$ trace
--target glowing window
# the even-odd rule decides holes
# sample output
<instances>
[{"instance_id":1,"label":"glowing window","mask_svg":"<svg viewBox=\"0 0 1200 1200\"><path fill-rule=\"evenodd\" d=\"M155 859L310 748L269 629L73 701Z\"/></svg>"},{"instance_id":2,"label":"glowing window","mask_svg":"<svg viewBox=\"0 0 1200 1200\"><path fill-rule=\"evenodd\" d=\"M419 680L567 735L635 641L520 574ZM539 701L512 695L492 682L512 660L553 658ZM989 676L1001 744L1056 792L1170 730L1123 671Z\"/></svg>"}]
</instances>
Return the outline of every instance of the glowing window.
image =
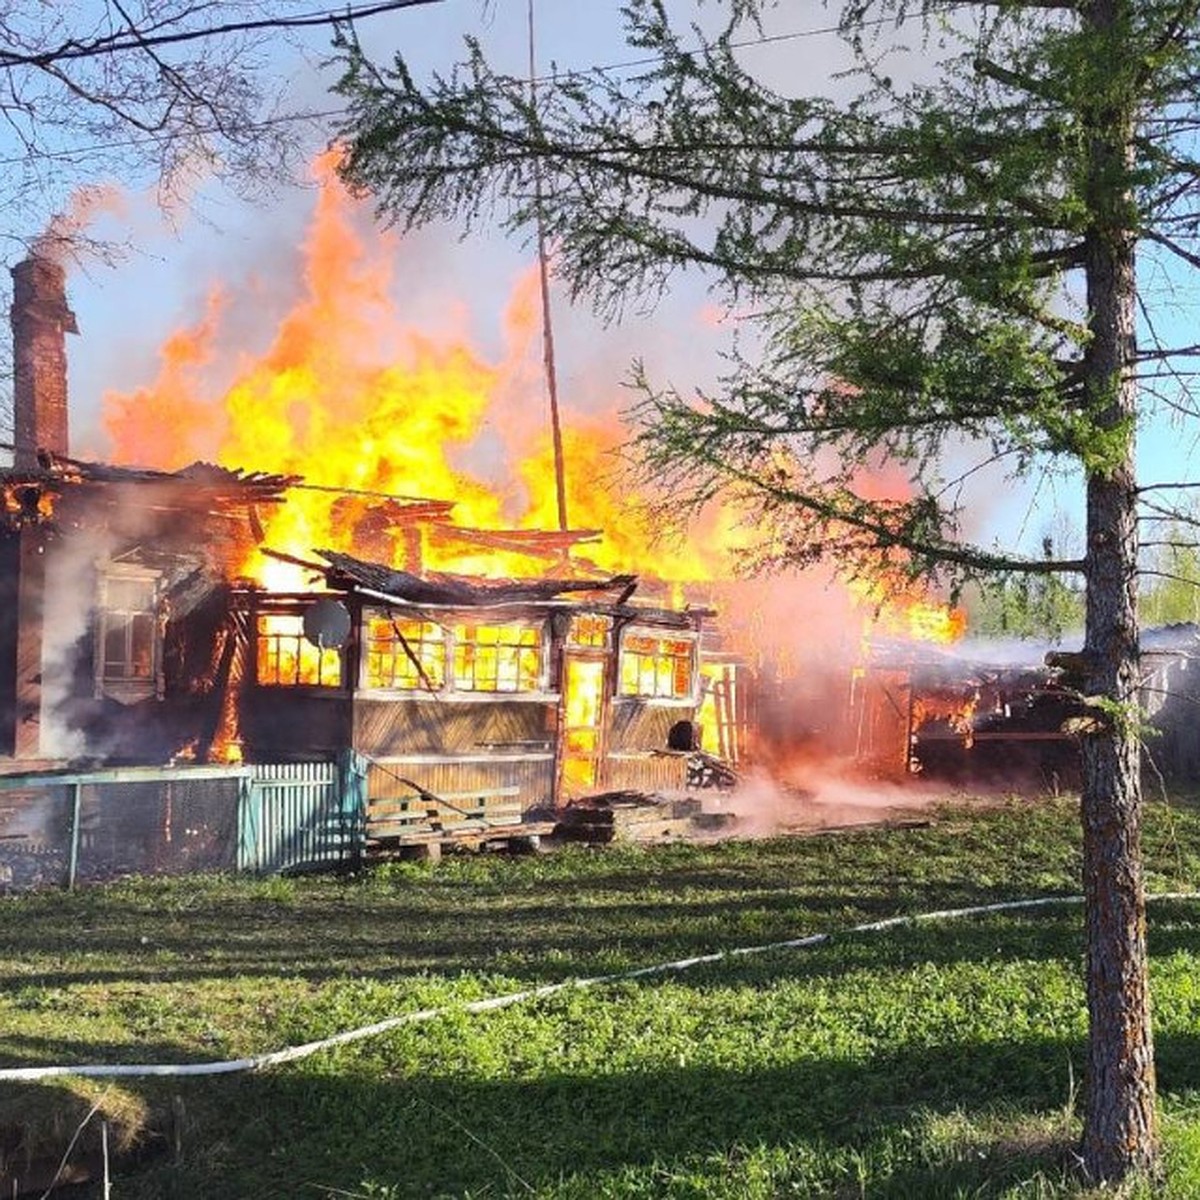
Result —
<instances>
[{"instance_id":1,"label":"glowing window","mask_svg":"<svg viewBox=\"0 0 1200 1200\"><path fill-rule=\"evenodd\" d=\"M540 685L541 667L541 631L539 627L519 624L492 625L463 623L456 626L454 632L454 684L457 689L469 691L500 692L536 691Z\"/></svg>"},{"instance_id":2,"label":"glowing window","mask_svg":"<svg viewBox=\"0 0 1200 1200\"><path fill-rule=\"evenodd\" d=\"M569 643L574 646L604 648L606 644L611 622L609 617L592 614L579 614L571 617L568 638Z\"/></svg>"},{"instance_id":3,"label":"glowing window","mask_svg":"<svg viewBox=\"0 0 1200 1200\"><path fill-rule=\"evenodd\" d=\"M393 619L385 614L369 617L367 625L365 663L367 687L412 690L434 690L444 687L446 671L446 634L440 625L426 621Z\"/></svg>"},{"instance_id":4,"label":"glowing window","mask_svg":"<svg viewBox=\"0 0 1200 1200\"><path fill-rule=\"evenodd\" d=\"M651 698L683 699L692 696L693 670L693 641L645 634L627 633L623 639L620 664L620 691L621 695Z\"/></svg>"},{"instance_id":5,"label":"glowing window","mask_svg":"<svg viewBox=\"0 0 1200 1200\"><path fill-rule=\"evenodd\" d=\"M342 657L339 649L321 649L308 640L303 631L303 617L299 614L260 614L257 619L257 651L256 656L257 682L262 685L339 687L342 679Z\"/></svg>"}]
</instances>

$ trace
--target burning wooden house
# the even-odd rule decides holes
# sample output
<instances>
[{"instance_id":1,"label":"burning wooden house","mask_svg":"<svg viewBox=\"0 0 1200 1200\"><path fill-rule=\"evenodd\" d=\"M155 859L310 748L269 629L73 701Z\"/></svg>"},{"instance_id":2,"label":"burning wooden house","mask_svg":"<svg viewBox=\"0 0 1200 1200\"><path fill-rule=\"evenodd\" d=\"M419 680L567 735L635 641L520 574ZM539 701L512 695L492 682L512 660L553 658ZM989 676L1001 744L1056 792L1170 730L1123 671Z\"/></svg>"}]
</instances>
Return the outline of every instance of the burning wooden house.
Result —
<instances>
[{"instance_id":1,"label":"burning wooden house","mask_svg":"<svg viewBox=\"0 0 1200 1200\"><path fill-rule=\"evenodd\" d=\"M17 345L14 462L0 477L0 753L14 768L88 757L107 762L302 762L354 752L368 762L368 797L397 827L427 813L429 796L442 798L452 811L494 809L514 818L593 790L683 787L688 756L671 730L694 719L701 700L700 640L707 611L639 603L636 578L587 570L565 554L585 533L461 529L453 523L451 502L346 494L341 517L354 534L353 553L314 549L306 558L280 554L303 584L282 590L247 575L246 564L263 541L264 515L286 505L301 479L197 464L172 473L76 461L68 456L64 333L74 330L59 266L32 259L15 270L14 334ZM425 571L421 548L441 538L531 555L541 564L528 578L488 578Z\"/></svg>"},{"instance_id":2,"label":"burning wooden house","mask_svg":"<svg viewBox=\"0 0 1200 1200\"><path fill-rule=\"evenodd\" d=\"M0 475L4 503L0 526L0 753L23 762L88 757L129 761L163 761L209 723L219 662L219 632L230 591L226 569L251 546L258 509L279 502L287 481L277 476L251 475L203 464L175 473L132 470L70 460L40 449L34 467L19 463Z\"/></svg>"},{"instance_id":3,"label":"burning wooden house","mask_svg":"<svg viewBox=\"0 0 1200 1200\"><path fill-rule=\"evenodd\" d=\"M597 790L682 788L688 755L669 749L671 728L694 714L699 698L699 636L703 613L632 604L634 578L493 580L411 574L324 550L323 592L291 595L249 590L235 593L232 618L253 650L239 705L238 739L247 755L277 761L315 751L325 757L348 745L368 759L371 797L408 796L414 787L451 800L485 797L489 808L525 811Z\"/></svg>"}]
</instances>

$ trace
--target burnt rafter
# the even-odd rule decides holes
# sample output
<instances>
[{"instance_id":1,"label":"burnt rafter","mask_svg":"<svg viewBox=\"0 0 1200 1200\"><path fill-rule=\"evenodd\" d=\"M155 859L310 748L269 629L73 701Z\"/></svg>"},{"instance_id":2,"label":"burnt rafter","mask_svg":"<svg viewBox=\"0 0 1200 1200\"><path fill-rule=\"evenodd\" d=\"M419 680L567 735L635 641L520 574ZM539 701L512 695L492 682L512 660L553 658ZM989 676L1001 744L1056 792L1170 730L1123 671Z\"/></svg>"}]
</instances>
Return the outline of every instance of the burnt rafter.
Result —
<instances>
[{"instance_id":1,"label":"burnt rafter","mask_svg":"<svg viewBox=\"0 0 1200 1200\"><path fill-rule=\"evenodd\" d=\"M598 542L602 536L602 530L524 530L478 529L460 526L446 522L434 522L431 527L432 536L440 542L462 542L487 548L536 556L558 556L578 545Z\"/></svg>"},{"instance_id":2,"label":"burnt rafter","mask_svg":"<svg viewBox=\"0 0 1200 1200\"><path fill-rule=\"evenodd\" d=\"M168 502L180 507L197 508L206 506L216 508L282 502L287 489L298 481L296 476L227 468L200 461L175 472L118 466L70 458L43 450L38 453L36 466L8 469L0 472L0 483L61 491L64 487L94 485L156 487L154 497L158 506Z\"/></svg>"},{"instance_id":3,"label":"burnt rafter","mask_svg":"<svg viewBox=\"0 0 1200 1200\"><path fill-rule=\"evenodd\" d=\"M405 527L414 523L448 519L456 503L451 501L408 496L400 496L381 491L337 486L323 485L302 481L294 485L298 490L337 495L342 501L361 502L365 511L378 513L392 526Z\"/></svg>"},{"instance_id":4,"label":"burnt rafter","mask_svg":"<svg viewBox=\"0 0 1200 1200\"><path fill-rule=\"evenodd\" d=\"M449 501L425 500L398 500L392 499L379 506L379 510L393 526L404 527L420 523L447 519L454 507L454 503ZM356 493L343 493L351 495Z\"/></svg>"},{"instance_id":5,"label":"burnt rafter","mask_svg":"<svg viewBox=\"0 0 1200 1200\"><path fill-rule=\"evenodd\" d=\"M256 509L282 503L295 477L225 468L199 462L174 473L78 460L40 450L35 463L0 470L0 526L15 530L34 523L52 528L108 522L113 513L182 514L191 517L249 521L256 534L261 531ZM73 497L79 500L65 508L59 506Z\"/></svg>"},{"instance_id":6,"label":"burnt rafter","mask_svg":"<svg viewBox=\"0 0 1200 1200\"><path fill-rule=\"evenodd\" d=\"M636 580L632 575L617 575L601 580L588 579L484 580L440 573L420 577L409 572L364 561L330 549L318 549L313 551L330 564L325 572L327 581L331 586L348 590L363 589L412 603L474 607L514 602L547 601L574 593L609 593L624 594Z\"/></svg>"},{"instance_id":7,"label":"burnt rafter","mask_svg":"<svg viewBox=\"0 0 1200 1200\"><path fill-rule=\"evenodd\" d=\"M165 493L183 505L208 505L218 507L282 502L287 489L299 480L297 476L228 468L205 462L196 462L176 472L164 472L147 469L118 467L103 464L65 460L65 468L77 471L80 482L123 484L160 484L166 489Z\"/></svg>"}]
</instances>

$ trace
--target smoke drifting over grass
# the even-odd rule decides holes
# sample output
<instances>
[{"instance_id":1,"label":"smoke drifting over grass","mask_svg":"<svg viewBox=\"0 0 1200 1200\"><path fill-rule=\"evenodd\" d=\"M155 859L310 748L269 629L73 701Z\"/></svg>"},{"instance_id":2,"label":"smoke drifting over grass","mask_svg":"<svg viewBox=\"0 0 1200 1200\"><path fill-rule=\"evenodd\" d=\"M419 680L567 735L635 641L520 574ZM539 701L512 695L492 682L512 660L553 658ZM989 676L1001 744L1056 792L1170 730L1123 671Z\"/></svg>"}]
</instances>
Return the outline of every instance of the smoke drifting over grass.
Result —
<instances>
[{"instance_id":1,"label":"smoke drifting over grass","mask_svg":"<svg viewBox=\"0 0 1200 1200\"><path fill-rule=\"evenodd\" d=\"M855 764L826 763L794 778L783 778L759 767L748 772L733 791L705 798L705 809L735 816L736 824L724 834L742 838L758 838L841 827L872 824L918 817L946 798L946 791L911 781L869 780L855 775Z\"/></svg>"}]
</instances>

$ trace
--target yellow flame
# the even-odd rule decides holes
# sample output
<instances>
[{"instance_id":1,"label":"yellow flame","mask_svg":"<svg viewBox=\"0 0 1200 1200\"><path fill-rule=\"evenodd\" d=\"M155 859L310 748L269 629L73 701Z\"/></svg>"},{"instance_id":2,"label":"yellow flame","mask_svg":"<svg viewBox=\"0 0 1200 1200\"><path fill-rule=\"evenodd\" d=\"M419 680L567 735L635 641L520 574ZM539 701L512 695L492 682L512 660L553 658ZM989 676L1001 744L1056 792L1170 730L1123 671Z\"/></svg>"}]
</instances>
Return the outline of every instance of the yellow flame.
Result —
<instances>
[{"instance_id":1,"label":"yellow flame","mask_svg":"<svg viewBox=\"0 0 1200 1200\"><path fill-rule=\"evenodd\" d=\"M966 631L966 614L962 609L932 600L918 590L915 585L886 575L868 580L854 580L849 583L849 589L864 611L864 639L877 632L919 641L948 644L960 639Z\"/></svg>"},{"instance_id":2,"label":"yellow flame","mask_svg":"<svg viewBox=\"0 0 1200 1200\"><path fill-rule=\"evenodd\" d=\"M318 197L304 246L304 294L282 320L269 347L257 357L244 357L218 405L205 400L200 379L206 366L221 359L220 327L229 294L214 289L200 323L171 335L162 350L158 379L130 394L105 396L105 420L117 461L174 468L200 457L215 457L228 466L299 475L320 490L294 489L264 519L264 545L307 560L315 547L332 547L391 565L510 576L542 573L553 566L553 555L536 558L454 536L453 525L478 529L558 529L554 458L539 408L544 402L536 363L537 315L531 274L519 281L504 314L512 349L500 363L488 363L465 343L432 338L404 325L389 297L394 246L384 235L360 236L354 224L355 207L336 179L330 155L317 161ZM703 579L730 573L726 547L736 539L733 520L717 514L687 543L656 544L643 505L625 482L614 482L615 449L627 436L616 418L573 418L564 430L569 518L574 529L603 531L603 538L576 553L605 570L651 571L660 578ZM502 491L473 477L454 462L481 437L490 421L502 427L487 432L520 447L509 462L510 483ZM380 516L381 496L430 498L453 503L452 520L420 534L402 527L402 515ZM304 568L255 555L239 569L272 591L310 588Z\"/></svg>"}]
</instances>

